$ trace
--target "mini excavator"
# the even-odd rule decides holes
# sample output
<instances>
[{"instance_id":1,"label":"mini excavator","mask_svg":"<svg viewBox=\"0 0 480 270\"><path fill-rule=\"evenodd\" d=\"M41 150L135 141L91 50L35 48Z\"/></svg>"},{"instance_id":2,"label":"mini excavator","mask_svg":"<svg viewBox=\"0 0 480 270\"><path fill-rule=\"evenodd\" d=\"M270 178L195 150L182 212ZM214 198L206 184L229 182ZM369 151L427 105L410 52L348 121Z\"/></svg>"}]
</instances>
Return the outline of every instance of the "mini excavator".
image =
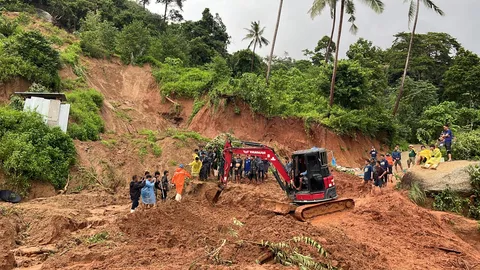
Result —
<instances>
[{"instance_id":1,"label":"mini excavator","mask_svg":"<svg viewBox=\"0 0 480 270\"><path fill-rule=\"evenodd\" d=\"M223 174L220 178L219 188L213 198L212 202L217 203L219 199L220 195L227 185L229 172L231 168L231 163L233 155L246 155L258 157L264 160L268 160L275 169L273 174L281 189L284 190L291 201L290 205L277 207L275 209L289 209L277 212L284 214L294 211L294 215L298 220L305 221L314 217L353 208L355 203L353 199L338 199L334 177L330 172L328 165L327 153L325 149L321 148L314 148L306 150L295 151L292 155L292 159L293 165L290 174L286 169L271 147L262 144L253 142L241 142L242 147L233 147L231 141L226 140L223 152L224 162ZM276 204L283 204L279 202Z\"/></svg>"}]
</instances>

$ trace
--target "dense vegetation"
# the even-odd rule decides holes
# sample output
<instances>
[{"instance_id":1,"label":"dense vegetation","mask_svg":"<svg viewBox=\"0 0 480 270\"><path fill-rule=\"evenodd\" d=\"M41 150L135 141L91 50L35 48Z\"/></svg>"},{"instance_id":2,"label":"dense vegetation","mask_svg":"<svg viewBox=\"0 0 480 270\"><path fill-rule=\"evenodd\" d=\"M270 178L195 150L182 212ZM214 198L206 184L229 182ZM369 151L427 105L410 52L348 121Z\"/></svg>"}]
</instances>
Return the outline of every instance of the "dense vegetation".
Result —
<instances>
[{"instance_id":1,"label":"dense vegetation","mask_svg":"<svg viewBox=\"0 0 480 270\"><path fill-rule=\"evenodd\" d=\"M161 15L151 13L140 4L127 0L83 0L79 1L61 0L0 0L0 10L25 12L13 18L0 15L0 82L20 76L50 91L68 91L67 95L72 105L72 121L68 134L73 138L84 140L98 140L104 124L98 114L102 101L101 95L85 87L84 75L85 69L79 62L80 54L96 58L118 57L126 64L150 64L154 66L153 74L161 86L162 95L194 98L196 113L203 106L217 106L222 98L235 102L244 101L256 112L269 117L298 117L304 119L306 130L315 122L325 125L338 133L353 136L358 132L376 137L388 144L412 142L429 143L436 140L444 124L449 123L456 136L454 157L469 159L479 158L480 98L480 57L464 48L455 38L445 33L414 34L398 33L394 35L391 47L383 49L362 38L350 45L345 59L338 59L338 45L328 36L320 37L316 47L304 50L306 60L293 59L287 55L271 57L271 73L266 83L267 60L254 53L256 48L270 43L263 34L263 27L255 21L245 34L251 45L247 49L229 53L227 49L231 39L220 16L205 8L199 21L183 21L180 10L171 6L169 12ZM34 5L51 13L55 26L44 22L38 22L42 30L30 23ZM80 79L59 81L58 70L63 65L70 65ZM355 8L347 3L345 14L350 15L351 29L355 33ZM410 55L408 71L403 81L406 55ZM392 117L396 100L400 95L399 111ZM322 13L312 7L312 18ZM330 1L331 7L333 11L338 1ZM373 9L377 12L384 10L382 5ZM442 14L435 5L429 7ZM331 82L335 78L334 96ZM65 29L74 34L69 34L59 28ZM410 40L414 41L409 51ZM319 0L314 3L327 3Z\"/></svg>"},{"instance_id":2,"label":"dense vegetation","mask_svg":"<svg viewBox=\"0 0 480 270\"><path fill-rule=\"evenodd\" d=\"M75 148L72 140L58 128L48 128L39 114L26 113L7 108L0 108L0 165L3 171L10 179L11 185L19 187L24 191L29 187L29 181L33 179L50 182L57 188L63 187L67 179L69 168L75 160Z\"/></svg>"}]
</instances>

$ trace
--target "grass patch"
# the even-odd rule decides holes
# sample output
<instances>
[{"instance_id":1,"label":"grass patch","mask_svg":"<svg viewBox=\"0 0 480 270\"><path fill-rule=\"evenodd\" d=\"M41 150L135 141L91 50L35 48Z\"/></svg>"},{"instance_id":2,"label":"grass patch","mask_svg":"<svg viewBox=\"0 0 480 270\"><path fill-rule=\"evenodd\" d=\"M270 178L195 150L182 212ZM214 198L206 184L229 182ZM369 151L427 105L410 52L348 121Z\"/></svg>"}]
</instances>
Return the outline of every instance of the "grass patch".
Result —
<instances>
[{"instance_id":1,"label":"grass patch","mask_svg":"<svg viewBox=\"0 0 480 270\"><path fill-rule=\"evenodd\" d=\"M196 115L202 109L206 102L203 100L195 99L192 112L188 120L188 123L190 123Z\"/></svg>"},{"instance_id":2,"label":"grass patch","mask_svg":"<svg viewBox=\"0 0 480 270\"><path fill-rule=\"evenodd\" d=\"M69 124L68 133L72 138L84 141L91 140L95 141L99 139L99 134L104 131L104 122L100 115L100 109L103 103L103 98L102 94L92 89L88 90L76 90L66 94L68 102L71 104L70 119L74 122Z\"/></svg>"},{"instance_id":3,"label":"grass patch","mask_svg":"<svg viewBox=\"0 0 480 270\"><path fill-rule=\"evenodd\" d=\"M132 119L125 111L121 110L116 110L115 113L116 114L118 118L128 121L129 123L133 120Z\"/></svg>"},{"instance_id":4,"label":"grass patch","mask_svg":"<svg viewBox=\"0 0 480 270\"><path fill-rule=\"evenodd\" d=\"M417 182L413 182L409 191L409 193L408 195L411 201L412 201L416 204L422 206L424 206L426 201L426 196L425 192L421 186L420 183Z\"/></svg>"},{"instance_id":5,"label":"grass patch","mask_svg":"<svg viewBox=\"0 0 480 270\"><path fill-rule=\"evenodd\" d=\"M211 140L209 139L204 137L198 133L197 132L184 130L169 128L166 132L166 136L183 142L187 142L188 138L199 142L208 142Z\"/></svg>"},{"instance_id":6,"label":"grass patch","mask_svg":"<svg viewBox=\"0 0 480 270\"><path fill-rule=\"evenodd\" d=\"M105 146L110 149L114 148L117 143L117 141L112 139L110 140L102 140L101 143Z\"/></svg>"},{"instance_id":7,"label":"grass patch","mask_svg":"<svg viewBox=\"0 0 480 270\"><path fill-rule=\"evenodd\" d=\"M86 242L89 244L95 244L104 242L109 239L109 235L108 232L103 231L103 232L98 233L88 238Z\"/></svg>"}]
</instances>

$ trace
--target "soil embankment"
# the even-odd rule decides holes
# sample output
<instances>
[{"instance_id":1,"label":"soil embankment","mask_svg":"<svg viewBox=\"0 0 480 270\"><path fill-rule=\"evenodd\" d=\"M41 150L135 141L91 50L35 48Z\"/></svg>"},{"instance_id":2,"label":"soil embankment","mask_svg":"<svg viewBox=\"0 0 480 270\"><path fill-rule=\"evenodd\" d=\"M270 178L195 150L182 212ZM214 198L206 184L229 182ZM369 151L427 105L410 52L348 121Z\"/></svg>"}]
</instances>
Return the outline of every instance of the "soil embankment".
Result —
<instances>
[{"instance_id":1,"label":"soil embankment","mask_svg":"<svg viewBox=\"0 0 480 270\"><path fill-rule=\"evenodd\" d=\"M342 136L338 135L325 127L318 124L312 124L310 130L306 131L304 121L300 119L290 118L285 119L278 117L269 118L253 113L247 105L243 104L238 106L240 109L240 114L236 113L233 105L220 106L216 110L212 107L206 106L200 110L198 114L194 117L188 128L199 132L208 137L212 138L218 134L229 132L234 134L238 138L248 141L255 141L262 142L272 147L283 150L280 154L287 155L292 151L314 147L319 147L326 148L329 152L329 157L332 158L332 150L338 164L347 167L358 167L363 164L362 157L368 157L368 152L373 144L378 149L382 149L378 140L357 133L356 137Z\"/></svg>"}]
</instances>

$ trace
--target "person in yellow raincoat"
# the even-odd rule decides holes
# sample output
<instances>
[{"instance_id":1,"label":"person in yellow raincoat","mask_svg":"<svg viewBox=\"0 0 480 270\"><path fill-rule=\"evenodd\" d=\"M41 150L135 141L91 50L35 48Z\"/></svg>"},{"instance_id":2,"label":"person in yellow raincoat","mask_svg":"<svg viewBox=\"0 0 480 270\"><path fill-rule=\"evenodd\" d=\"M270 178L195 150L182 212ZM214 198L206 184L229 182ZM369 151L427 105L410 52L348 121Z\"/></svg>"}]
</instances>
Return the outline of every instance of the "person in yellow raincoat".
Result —
<instances>
[{"instance_id":1,"label":"person in yellow raincoat","mask_svg":"<svg viewBox=\"0 0 480 270\"><path fill-rule=\"evenodd\" d=\"M430 147L431 151L432 151L431 156L431 158L425 163L424 168L428 168L435 169L437 168L441 160L442 156L440 149L436 147L436 146L432 144Z\"/></svg>"},{"instance_id":2,"label":"person in yellow raincoat","mask_svg":"<svg viewBox=\"0 0 480 270\"><path fill-rule=\"evenodd\" d=\"M423 144L421 147L421 151L418 154L418 156L416 164L419 165L426 162L431 158L432 154L431 150L426 148Z\"/></svg>"},{"instance_id":3,"label":"person in yellow raincoat","mask_svg":"<svg viewBox=\"0 0 480 270\"><path fill-rule=\"evenodd\" d=\"M198 156L197 156L193 159L195 160L188 165L192 167L191 169L191 173L192 177L197 178L199 177L199 175L202 165L202 160L201 162Z\"/></svg>"},{"instance_id":4,"label":"person in yellow raincoat","mask_svg":"<svg viewBox=\"0 0 480 270\"><path fill-rule=\"evenodd\" d=\"M171 182L175 185L176 193L175 200L179 202L181 201L182 195L183 190L185 182L185 178L190 178L191 176L184 168L184 164L180 164L179 168L176 169L172 179Z\"/></svg>"}]
</instances>

